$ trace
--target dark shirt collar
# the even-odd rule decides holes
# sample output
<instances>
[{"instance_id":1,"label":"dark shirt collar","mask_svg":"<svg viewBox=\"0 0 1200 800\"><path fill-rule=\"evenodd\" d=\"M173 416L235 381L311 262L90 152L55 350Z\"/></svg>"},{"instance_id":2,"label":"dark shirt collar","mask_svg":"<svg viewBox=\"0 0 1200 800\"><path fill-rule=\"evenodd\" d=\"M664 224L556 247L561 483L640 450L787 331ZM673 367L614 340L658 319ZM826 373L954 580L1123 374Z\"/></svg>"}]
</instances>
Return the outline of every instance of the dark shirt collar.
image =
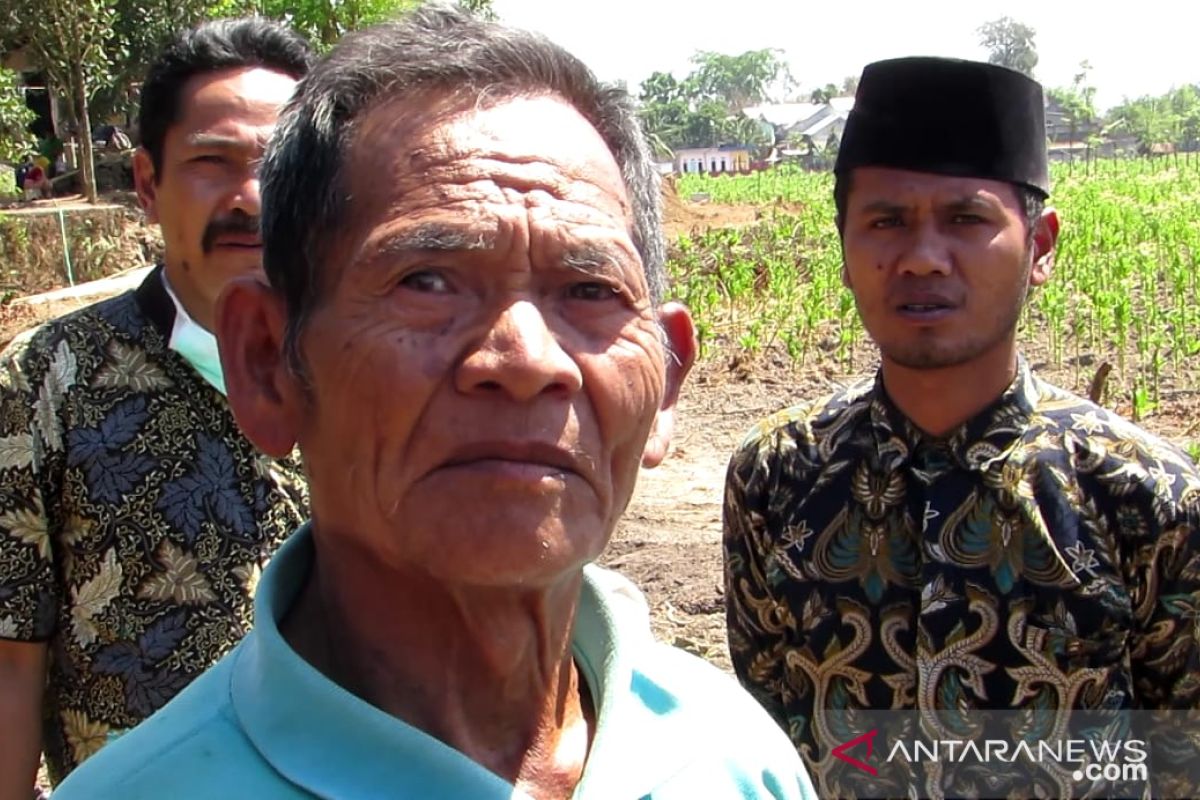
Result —
<instances>
[{"instance_id":1,"label":"dark shirt collar","mask_svg":"<svg viewBox=\"0 0 1200 800\"><path fill-rule=\"evenodd\" d=\"M150 320L162 336L165 343L170 341L174 325L176 312L174 303L166 291L162 274L165 267L160 263L149 273L135 291L136 300L140 309Z\"/></svg>"},{"instance_id":2,"label":"dark shirt collar","mask_svg":"<svg viewBox=\"0 0 1200 800\"><path fill-rule=\"evenodd\" d=\"M936 437L922 431L897 408L885 389L881 369L877 374L871 394L870 421L879 454L895 468L909 462L917 469L930 468L937 472L940 461L948 468L953 463L968 470L983 470L998 458L1002 459L1027 429L1036 404L1037 390L1034 377L1025 359L1019 356L1016 377L1006 390L986 408L945 436Z\"/></svg>"}]
</instances>

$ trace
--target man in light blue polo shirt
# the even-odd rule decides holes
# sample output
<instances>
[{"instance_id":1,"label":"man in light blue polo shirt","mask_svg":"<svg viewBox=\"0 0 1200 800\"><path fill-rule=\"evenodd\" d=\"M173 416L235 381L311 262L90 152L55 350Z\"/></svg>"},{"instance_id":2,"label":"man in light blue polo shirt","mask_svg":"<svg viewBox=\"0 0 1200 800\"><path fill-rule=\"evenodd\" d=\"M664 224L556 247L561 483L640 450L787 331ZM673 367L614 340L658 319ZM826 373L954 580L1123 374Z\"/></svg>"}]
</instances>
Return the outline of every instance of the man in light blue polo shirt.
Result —
<instances>
[{"instance_id":1,"label":"man in light blue polo shirt","mask_svg":"<svg viewBox=\"0 0 1200 800\"><path fill-rule=\"evenodd\" d=\"M679 388L695 357L694 329L686 308L664 302L664 253L656 176L631 103L624 92L602 87L582 64L546 39L431 6L404 20L346 37L300 86L278 126L262 172L264 262L270 286L249 278L231 284L220 301L217 326L229 402L245 435L269 455L301 447L314 517L278 552L258 586L255 629L233 652L154 717L87 763L61 787L55 798L642 798L803 798L816 796L787 737L733 681L700 660L653 641L644 602L628 581L594 566L632 493L639 465L654 466L666 455Z\"/></svg>"}]
</instances>

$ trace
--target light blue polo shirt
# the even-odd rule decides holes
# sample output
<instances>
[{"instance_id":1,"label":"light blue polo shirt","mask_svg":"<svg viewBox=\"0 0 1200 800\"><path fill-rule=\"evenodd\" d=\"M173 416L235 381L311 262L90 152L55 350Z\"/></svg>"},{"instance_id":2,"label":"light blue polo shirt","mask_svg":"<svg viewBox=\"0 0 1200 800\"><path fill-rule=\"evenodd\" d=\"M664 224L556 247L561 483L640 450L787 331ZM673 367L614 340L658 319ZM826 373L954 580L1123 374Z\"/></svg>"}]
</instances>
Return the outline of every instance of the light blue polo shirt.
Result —
<instances>
[{"instance_id":1,"label":"light blue polo shirt","mask_svg":"<svg viewBox=\"0 0 1200 800\"><path fill-rule=\"evenodd\" d=\"M254 798L374 798L526 800L527 795L463 754L342 689L300 658L281 637L278 627L308 574L314 550L307 524L283 545L264 573L255 602L256 625L242 643L151 718L82 764L54 793L54 800L168 798L172 800ZM575 657L598 705L597 728L575 800L767 798L817 798L789 739L734 681L702 660L652 640L645 601L633 584L609 570L588 566L572 642Z\"/></svg>"}]
</instances>

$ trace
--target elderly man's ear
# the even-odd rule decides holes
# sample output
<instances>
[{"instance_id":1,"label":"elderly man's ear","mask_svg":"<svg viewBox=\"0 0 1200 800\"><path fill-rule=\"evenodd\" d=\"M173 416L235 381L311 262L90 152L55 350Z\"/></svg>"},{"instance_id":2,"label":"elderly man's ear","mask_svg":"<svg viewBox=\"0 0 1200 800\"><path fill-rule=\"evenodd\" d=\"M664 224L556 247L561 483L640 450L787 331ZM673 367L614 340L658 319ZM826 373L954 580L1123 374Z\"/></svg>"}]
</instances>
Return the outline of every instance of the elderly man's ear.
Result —
<instances>
[{"instance_id":1,"label":"elderly man's ear","mask_svg":"<svg viewBox=\"0 0 1200 800\"><path fill-rule=\"evenodd\" d=\"M656 466L666 457L673 431L676 407L681 387L695 360L697 352L696 334L692 319L686 307L678 303L666 303L658 311L658 322L663 332L666 350L666 376L663 400L657 413L643 453L642 465L648 468Z\"/></svg>"},{"instance_id":2,"label":"elderly man's ear","mask_svg":"<svg viewBox=\"0 0 1200 800\"><path fill-rule=\"evenodd\" d=\"M282 297L256 277L243 276L229 282L218 299L216 311L216 332L228 401L238 425L247 438L267 455L280 459L291 452L297 440L304 399L300 380L288 366L284 350L284 333L286 326L286 306Z\"/></svg>"}]
</instances>

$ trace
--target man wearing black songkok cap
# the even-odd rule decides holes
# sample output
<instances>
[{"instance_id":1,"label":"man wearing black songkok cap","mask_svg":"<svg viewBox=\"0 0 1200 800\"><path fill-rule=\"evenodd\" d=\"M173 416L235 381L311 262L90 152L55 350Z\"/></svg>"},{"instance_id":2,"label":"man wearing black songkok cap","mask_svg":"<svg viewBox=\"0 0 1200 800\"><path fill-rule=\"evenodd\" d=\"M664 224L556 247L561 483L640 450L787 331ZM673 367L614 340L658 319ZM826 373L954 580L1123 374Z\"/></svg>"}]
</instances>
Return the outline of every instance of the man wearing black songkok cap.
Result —
<instances>
[{"instance_id":1,"label":"man wearing black songkok cap","mask_svg":"<svg viewBox=\"0 0 1200 800\"><path fill-rule=\"evenodd\" d=\"M1019 73L989 64L933 58L909 58L874 63L865 69L837 160L835 194L846 284L882 357L878 375L820 401L788 409L758 425L730 461L724 523L729 647L740 679L790 733L824 796L1067 796L1118 791L1076 777L1075 764L1032 767L993 755L970 765L913 763L889 750L918 728L937 741L987 737L1015 744L1017 735L1048 736L1012 711L1050 711L1044 720L1094 721L1095 710L1200 708L1200 474L1180 451L1104 410L1036 378L1017 350L1015 332L1027 294L1050 277L1059 221L1044 205L1049 189L1041 86ZM1196 777L1164 768L1183 757L1154 750L1152 779L1197 786ZM836 746L885 729L887 745L863 737L852 750Z\"/></svg>"}]
</instances>

